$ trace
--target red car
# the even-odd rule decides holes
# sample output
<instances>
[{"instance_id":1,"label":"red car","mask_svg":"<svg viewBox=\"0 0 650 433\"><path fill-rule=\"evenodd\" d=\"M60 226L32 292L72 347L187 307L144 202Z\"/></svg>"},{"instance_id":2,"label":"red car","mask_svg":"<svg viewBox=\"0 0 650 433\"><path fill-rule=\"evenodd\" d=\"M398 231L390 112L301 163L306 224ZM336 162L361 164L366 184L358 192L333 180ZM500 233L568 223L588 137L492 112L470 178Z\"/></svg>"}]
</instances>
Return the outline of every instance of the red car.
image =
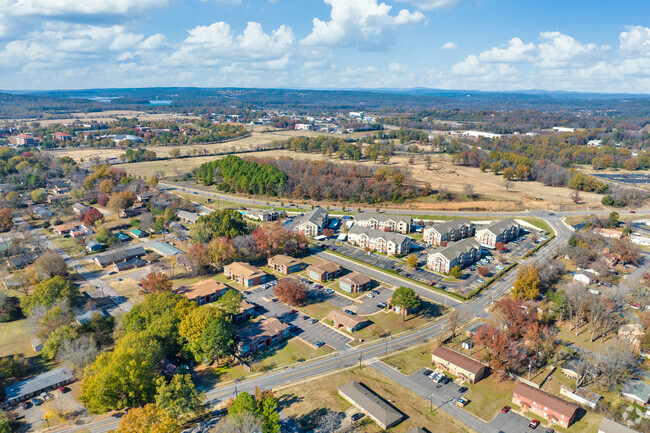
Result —
<instances>
[{"instance_id":1,"label":"red car","mask_svg":"<svg viewBox=\"0 0 650 433\"><path fill-rule=\"evenodd\" d=\"M531 429L535 429L539 426L540 422L539 420L532 420L529 425L528 427Z\"/></svg>"},{"instance_id":2,"label":"red car","mask_svg":"<svg viewBox=\"0 0 650 433\"><path fill-rule=\"evenodd\" d=\"M298 312L298 310L292 309L290 312L290 314L294 314Z\"/></svg>"},{"instance_id":3,"label":"red car","mask_svg":"<svg viewBox=\"0 0 650 433\"><path fill-rule=\"evenodd\" d=\"M501 410L502 413L506 413L510 411L511 409L512 408L508 406L504 406Z\"/></svg>"},{"instance_id":4,"label":"red car","mask_svg":"<svg viewBox=\"0 0 650 433\"><path fill-rule=\"evenodd\" d=\"M436 284L436 282L434 281L430 281L428 284L428 285L433 286L437 285Z\"/></svg>"}]
</instances>

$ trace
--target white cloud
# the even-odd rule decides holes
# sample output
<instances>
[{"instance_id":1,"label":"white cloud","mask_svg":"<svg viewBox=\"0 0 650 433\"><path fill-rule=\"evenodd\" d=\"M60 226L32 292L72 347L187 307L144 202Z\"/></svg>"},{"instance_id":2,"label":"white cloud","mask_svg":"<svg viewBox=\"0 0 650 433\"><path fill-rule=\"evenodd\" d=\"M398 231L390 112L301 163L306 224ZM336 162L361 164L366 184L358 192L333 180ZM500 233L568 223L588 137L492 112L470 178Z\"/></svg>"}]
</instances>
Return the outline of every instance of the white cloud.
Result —
<instances>
[{"instance_id":1,"label":"white cloud","mask_svg":"<svg viewBox=\"0 0 650 433\"><path fill-rule=\"evenodd\" d=\"M460 2L460 0L399 0L399 1L412 3L411 4L416 7L425 10L429 10L433 9L444 8L454 6Z\"/></svg>"},{"instance_id":2,"label":"white cloud","mask_svg":"<svg viewBox=\"0 0 650 433\"><path fill-rule=\"evenodd\" d=\"M74 15L126 15L134 13L140 13L147 10L158 7L166 7L170 2L170 0L3 0L3 11L9 15L14 15L18 16L27 15L47 16L52 17Z\"/></svg>"},{"instance_id":3,"label":"white cloud","mask_svg":"<svg viewBox=\"0 0 650 433\"><path fill-rule=\"evenodd\" d=\"M456 43L452 42L447 42L442 46L442 50L451 51L455 50L459 47L458 46Z\"/></svg>"},{"instance_id":4,"label":"white cloud","mask_svg":"<svg viewBox=\"0 0 650 433\"><path fill-rule=\"evenodd\" d=\"M479 59L484 62L501 63L509 63L525 61L533 58L531 55L535 49L535 44L531 43L525 44L519 38L515 37L510 40L505 48L494 47L487 51L483 52L479 55Z\"/></svg>"},{"instance_id":5,"label":"white cloud","mask_svg":"<svg viewBox=\"0 0 650 433\"><path fill-rule=\"evenodd\" d=\"M641 53L650 54L650 28L639 26L633 26L626 31L622 32L619 37L621 51L628 52Z\"/></svg>"},{"instance_id":6,"label":"white cloud","mask_svg":"<svg viewBox=\"0 0 650 433\"><path fill-rule=\"evenodd\" d=\"M538 66L545 68L554 68L567 66L570 62L574 62L578 59L588 55L595 54L602 49L607 49L606 45L600 48L594 43L582 44L570 36L555 31L553 32L543 32L539 35L542 42L538 45L539 51L537 62Z\"/></svg>"},{"instance_id":7,"label":"white cloud","mask_svg":"<svg viewBox=\"0 0 650 433\"><path fill-rule=\"evenodd\" d=\"M407 71L407 66L401 64L397 62L392 62L388 65L387 70L388 72L395 73L399 72L402 73Z\"/></svg>"},{"instance_id":8,"label":"white cloud","mask_svg":"<svg viewBox=\"0 0 650 433\"><path fill-rule=\"evenodd\" d=\"M405 9L400 10L397 15L391 15L392 6L382 3L378 3L378 0L323 0L331 6L330 21L323 21L318 18L314 18L312 32L301 42L307 45L326 46L345 44L351 44L366 41L371 37L381 35L385 30L406 25L414 24L424 21L424 16L420 11L411 12Z\"/></svg>"}]
</instances>

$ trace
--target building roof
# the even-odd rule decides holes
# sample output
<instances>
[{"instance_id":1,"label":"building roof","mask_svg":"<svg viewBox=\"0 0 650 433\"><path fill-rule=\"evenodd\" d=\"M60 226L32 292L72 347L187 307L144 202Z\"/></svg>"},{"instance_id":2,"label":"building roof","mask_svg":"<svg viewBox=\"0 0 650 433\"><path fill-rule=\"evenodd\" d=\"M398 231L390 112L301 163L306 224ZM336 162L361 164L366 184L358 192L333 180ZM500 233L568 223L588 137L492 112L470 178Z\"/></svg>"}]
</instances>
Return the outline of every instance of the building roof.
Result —
<instances>
[{"instance_id":1,"label":"building roof","mask_svg":"<svg viewBox=\"0 0 650 433\"><path fill-rule=\"evenodd\" d=\"M140 246L129 248L121 252L116 250L112 250L100 255L95 256L95 260L97 261L99 265L103 267L110 264L114 263L117 261L129 259L133 257L141 256L146 254L144 247Z\"/></svg>"},{"instance_id":2,"label":"building roof","mask_svg":"<svg viewBox=\"0 0 650 433\"><path fill-rule=\"evenodd\" d=\"M91 321L93 317L97 314L98 314L104 318L105 314L102 310L98 309L91 309L81 314L76 315L75 317L76 321L80 324L83 324Z\"/></svg>"},{"instance_id":3,"label":"building roof","mask_svg":"<svg viewBox=\"0 0 650 433\"><path fill-rule=\"evenodd\" d=\"M487 226L480 229L481 230L489 230L491 233L496 234L502 233L514 226L518 227L520 226L513 218L508 218L500 221L494 222Z\"/></svg>"},{"instance_id":4,"label":"building roof","mask_svg":"<svg viewBox=\"0 0 650 433\"><path fill-rule=\"evenodd\" d=\"M144 234L145 234L145 232L137 228L135 228L129 231L129 233L133 234L135 236L140 236Z\"/></svg>"},{"instance_id":5,"label":"building roof","mask_svg":"<svg viewBox=\"0 0 650 433\"><path fill-rule=\"evenodd\" d=\"M384 426L392 425L404 419L401 413L379 396L363 384L355 381L351 381L339 387L338 391L352 401L363 410L369 414L373 418L380 421Z\"/></svg>"},{"instance_id":6,"label":"building roof","mask_svg":"<svg viewBox=\"0 0 650 433\"><path fill-rule=\"evenodd\" d=\"M289 326L283 323L275 317L271 318L268 318L255 322L249 324L240 329L237 333L240 340L243 344L248 344L256 340L266 337L271 337L278 334L281 330L285 330L289 328Z\"/></svg>"},{"instance_id":7,"label":"building roof","mask_svg":"<svg viewBox=\"0 0 650 433\"><path fill-rule=\"evenodd\" d=\"M193 223L197 222L200 215L196 213L183 210L179 210L177 213L177 216L182 219L188 221L193 222Z\"/></svg>"},{"instance_id":8,"label":"building roof","mask_svg":"<svg viewBox=\"0 0 650 433\"><path fill-rule=\"evenodd\" d=\"M245 216L249 217L250 218L261 218L265 215L270 215L279 213L273 209L251 209L246 212Z\"/></svg>"},{"instance_id":9,"label":"building roof","mask_svg":"<svg viewBox=\"0 0 650 433\"><path fill-rule=\"evenodd\" d=\"M335 263L328 261L323 261L316 264L312 265L307 268L307 272L314 271L320 274L327 273L334 273L341 270L341 266Z\"/></svg>"},{"instance_id":10,"label":"building roof","mask_svg":"<svg viewBox=\"0 0 650 433\"><path fill-rule=\"evenodd\" d=\"M372 281L369 277L364 274L356 272L354 272L340 278L340 282L347 283L351 285L363 285L368 284Z\"/></svg>"},{"instance_id":11,"label":"building roof","mask_svg":"<svg viewBox=\"0 0 650 433\"><path fill-rule=\"evenodd\" d=\"M566 370L574 373L578 371L579 361L577 358L571 358L563 363L561 367L562 370Z\"/></svg>"},{"instance_id":12,"label":"building roof","mask_svg":"<svg viewBox=\"0 0 650 433\"><path fill-rule=\"evenodd\" d=\"M193 299L197 297L209 296L214 293L216 293L229 288L230 287L213 279L206 279L190 285L185 286L181 286L173 292L185 295L189 299Z\"/></svg>"},{"instance_id":13,"label":"building roof","mask_svg":"<svg viewBox=\"0 0 650 433\"><path fill-rule=\"evenodd\" d=\"M473 248L474 249L480 250L480 245L475 239L471 238L467 238L457 242L451 243L448 246L441 249L430 255L435 255L439 254L441 255L450 261L454 260L462 254L470 252Z\"/></svg>"},{"instance_id":14,"label":"building roof","mask_svg":"<svg viewBox=\"0 0 650 433\"><path fill-rule=\"evenodd\" d=\"M59 232L64 231L70 231L75 229L82 225L78 222L67 222L69 223L65 223L53 226L54 230Z\"/></svg>"},{"instance_id":15,"label":"building roof","mask_svg":"<svg viewBox=\"0 0 650 433\"><path fill-rule=\"evenodd\" d=\"M23 381L17 383L5 388L5 393L7 400L14 400L43 390L50 387L54 386L59 383L66 382L71 380L75 377L68 368L63 367L42 374L30 379Z\"/></svg>"},{"instance_id":16,"label":"building roof","mask_svg":"<svg viewBox=\"0 0 650 433\"><path fill-rule=\"evenodd\" d=\"M415 427L413 428L406 433L427 433L427 431L420 427Z\"/></svg>"},{"instance_id":17,"label":"building roof","mask_svg":"<svg viewBox=\"0 0 650 433\"><path fill-rule=\"evenodd\" d=\"M157 241L149 245L149 248L157 253L167 257L172 256L183 253L183 251L165 242Z\"/></svg>"},{"instance_id":18,"label":"building roof","mask_svg":"<svg viewBox=\"0 0 650 433\"><path fill-rule=\"evenodd\" d=\"M247 263L241 262L234 262L226 266L223 268L227 268L233 274L241 276L245 278L254 278L258 276L264 275L264 272L257 268Z\"/></svg>"},{"instance_id":19,"label":"building roof","mask_svg":"<svg viewBox=\"0 0 650 433\"><path fill-rule=\"evenodd\" d=\"M252 308L256 308L256 304L250 302L245 299L242 299L239 310L239 314L240 313L244 312Z\"/></svg>"},{"instance_id":20,"label":"building roof","mask_svg":"<svg viewBox=\"0 0 650 433\"><path fill-rule=\"evenodd\" d=\"M349 229L348 235L353 234L358 235L363 234L367 235L371 239L377 239L381 238L387 241L391 241L397 244L401 244L406 241L411 241L410 237L393 232L386 232L368 227L364 227L356 224Z\"/></svg>"},{"instance_id":21,"label":"building roof","mask_svg":"<svg viewBox=\"0 0 650 433\"><path fill-rule=\"evenodd\" d=\"M486 367L485 365L475 360L460 353L443 346L439 346L433 351L433 355L463 369L473 374L478 374L480 370Z\"/></svg>"},{"instance_id":22,"label":"building roof","mask_svg":"<svg viewBox=\"0 0 650 433\"><path fill-rule=\"evenodd\" d=\"M311 211L305 214L301 219L300 224L303 224L307 222L313 223L319 227L322 227L323 223L327 219L329 214L327 210L318 206Z\"/></svg>"},{"instance_id":23,"label":"building roof","mask_svg":"<svg viewBox=\"0 0 650 433\"><path fill-rule=\"evenodd\" d=\"M638 431L605 417L601 422L598 431L604 433L638 433Z\"/></svg>"},{"instance_id":24,"label":"building roof","mask_svg":"<svg viewBox=\"0 0 650 433\"><path fill-rule=\"evenodd\" d=\"M362 316L352 315L345 312L341 310L333 310L328 314L328 318L335 323L340 324L346 327L353 328L362 323L364 323L368 320Z\"/></svg>"},{"instance_id":25,"label":"building roof","mask_svg":"<svg viewBox=\"0 0 650 433\"><path fill-rule=\"evenodd\" d=\"M424 228L426 232L432 230L438 233L443 234L447 233L451 231L460 229L465 226L469 227L473 225L470 221L464 218L460 218L462 219L451 220L432 226Z\"/></svg>"},{"instance_id":26,"label":"building roof","mask_svg":"<svg viewBox=\"0 0 650 433\"><path fill-rule=\"evenodd\" d=\"M297 264L302 263L302 261L298 259L285 255L277 255L271 258L270 257L269 263L286 266L289 267Z\"/></svg>"},{"instance_id":27,"label":"building roof","mask_svg":"<svg viewBox=\"0 0 650 433\"><path fill-rule=\"evenodd\" d=\"M119 271L133 267L133 266L138 267L146 265L147 262L142 259L138 257L133 257L121 262L114 263L114 265L117 269Z\"/></svg>"},{"instance_id":28,"label":"building roof","mask_svg":"<svg viewBox=\"0 0 650 433\"><path fill-rule=\"evenodd\" d=\"M621 393L630 396L632 396L640 400L647 402L650 400L650 385L643 381L638 379L631 379L624 383L622 388Z\"/></svg>"},{"instance_id":29,"label":"building roof","mask_svg":"<svg viewBox=\"0 0 650 433\"><path fill-rule=\"evenodd\" d=\"M410 224L412 223L412 219L410 216L400 215L381 214L367 213L362 214L358 214L355 216L355 220L360 221L364 221L373 219L379 222L395 221L396 222L404 222Z\"/></svg>"},{"instance_id":30,"label":"building roof","mask_svg":"<svg viewBox=\"0 0 650 433\"><path fill-rule=\"evenodd\" d=\"M579 407L538 389L525 384L521 382L518 382L513 392L531 401L535 402L544 407L548 407L552 411L563 416L568 420L572 418Z\"/></svg>"}]
</instances>

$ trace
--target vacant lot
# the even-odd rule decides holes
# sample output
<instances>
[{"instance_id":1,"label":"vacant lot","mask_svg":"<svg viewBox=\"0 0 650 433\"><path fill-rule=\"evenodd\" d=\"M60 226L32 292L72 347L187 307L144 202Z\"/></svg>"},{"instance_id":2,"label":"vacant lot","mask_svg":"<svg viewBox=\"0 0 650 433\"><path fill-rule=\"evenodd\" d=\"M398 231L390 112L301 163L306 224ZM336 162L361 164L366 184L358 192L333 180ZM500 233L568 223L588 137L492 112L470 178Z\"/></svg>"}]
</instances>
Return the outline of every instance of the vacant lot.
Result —
<instances>
[{"instance_id":1,"label":"vacant lot","mask_svg":"<svg viewBox=\"0 0 650 433\"><path fill-rule=\"evenodd\" d=\"M350 414L357 413L358 409L354 408L338 394L337 388L342 385L352 380L362 382L382 397L393 402L397 409L405 413L408 418L389 431L397 433L404 433L417 426L426 426L431 432L443 432L448 433L468 431L466 427L442 411L438 411L434 413L429 412L429 403L417 395L382 375L370 367L366 367L338 373L293 386L277 392L277 396L283 411L297 422L301 427L309 429L314 427L321 413L326 409L338 412L348 411L347 422ZM371 422L367 421L361 432L372 433L384 431Z\"/></svg>"}]
</instances>

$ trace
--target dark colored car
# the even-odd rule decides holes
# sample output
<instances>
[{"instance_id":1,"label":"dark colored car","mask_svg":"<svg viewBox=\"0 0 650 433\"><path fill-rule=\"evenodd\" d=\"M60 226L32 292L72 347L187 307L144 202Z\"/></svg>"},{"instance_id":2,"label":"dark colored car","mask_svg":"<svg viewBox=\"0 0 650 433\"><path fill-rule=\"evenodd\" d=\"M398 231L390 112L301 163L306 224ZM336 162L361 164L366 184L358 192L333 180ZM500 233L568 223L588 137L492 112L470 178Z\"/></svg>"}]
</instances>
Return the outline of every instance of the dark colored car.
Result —
<instances>
[{"instance_id":1,"label":"dark colored car","mask_svg":"<svg viewBox=\"0 0 650 433\"><path fill-rule=\"evenodd\" d=\"M459 388L458 392L460 393L464 393L468 391L468 388L464 386L463 386Z\"/></svg>"},{"instance_id":2,"label":"dark colored car","mask_svg":"<svg viewBox=\"0 0 650 433\"><path fill-rule=\"evenodd\" d=\"M364 417L364 414L359 413L355 413L357 414L352 415L351 419L352 421L356 421Z\"/></svg>"},{"instance_id":3,"label":"dark colored car","mask_svg":"<svg viewBox=\"0 0 650 433\"><path fill-rule=\"evenodd\" d=\"M39 406L42 403L40 399L36 398L33 398L32 400L32 404L35 406Z\"/></svg>"},{"instance_id":4,"label":"dark colored car","mask_svg":"<svg viewBox=\"0 0 650 433\"><path fill-rule=\"evenodd\" d=\"M528 426L531 429L535 429L540 425L540 421L538 420L532 420Z\"/></svg>"},{"instance_id":5,"label":"dark colored car","mask_svg":"<svg viewBox=\"0 0 650 433\"><path fill-rule=\"evenodd\" d=\"M321 341L320 341L316 343L316 347L320 348L321 347L324 345L325 345L325 343Z\"/></svg>"},{"instance_id":6,"label":"dark colored car","mask_svg":"<svg viewBox=\"0 0 650 433\"><path fill-rule=\"evenodd\" d=\"M29 408L30 407L30 403L28 402L24 402L22 405L22 409L25 410Z\"/></svg>"},{"instance_id":7,"label":"dark colored car","mask_svg":"<svg viewBox=\"0 0 650 433\"><path fill-rule=\"evenodd\" d=\"M316 319L311 319L310 322L310 323L314 324L312 323L315 323L319 321Z\"/></svg>"},{"instance_id":8,"label":"dark colored car","mask_svg":"<svg viewBox=\"0 0 650 433\"><path fill-rule=\"evenodd\" d=\"M293 308L290 312L290 314L294 314L298 312L298 310L294 309Z\"/></svg>"},{"instance_id":9,"label":"dark colored car","mask_svg":"<svg viewBox=\"0 0 650 433\"><path fill-rule=\"evenodd\" d=\"M423 375L428 376L432 373L432 370L426 369L425 371L424 369Z\"/></svg>"},{"instance_id":10,"label":"dark colored car","mask_svg":"<svg viewBox=\"0 0 650 433\"><path fill-rule=\"evenodd\" d=\"M508 406L504 406L501 410L502 413L506 413L510 411L511 409L512 408Z\"/></svg>"}]
</instances>

